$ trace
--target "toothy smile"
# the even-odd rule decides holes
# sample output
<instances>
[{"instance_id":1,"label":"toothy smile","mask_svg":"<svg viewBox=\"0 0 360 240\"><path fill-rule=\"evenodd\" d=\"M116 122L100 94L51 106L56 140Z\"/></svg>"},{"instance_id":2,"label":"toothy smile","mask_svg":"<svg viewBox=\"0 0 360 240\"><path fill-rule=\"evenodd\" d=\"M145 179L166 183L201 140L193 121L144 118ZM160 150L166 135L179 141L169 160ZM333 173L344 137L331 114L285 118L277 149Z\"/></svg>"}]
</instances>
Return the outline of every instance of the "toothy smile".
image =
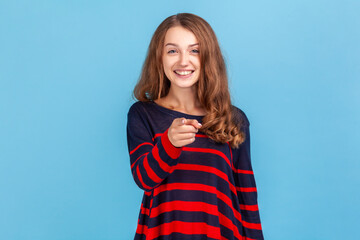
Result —
<instances>
[{"instance_id":1,"label":"toothy smile","mask_svg":"<svg viewBox=\"0 0 360 240\"><path fill-rule=\"evenodd\" d=\"M179 75L183 76L191 74L193 71L189 70L191 71L181 71L175 70L174 72Z\"/></svg>"}]
</instances>

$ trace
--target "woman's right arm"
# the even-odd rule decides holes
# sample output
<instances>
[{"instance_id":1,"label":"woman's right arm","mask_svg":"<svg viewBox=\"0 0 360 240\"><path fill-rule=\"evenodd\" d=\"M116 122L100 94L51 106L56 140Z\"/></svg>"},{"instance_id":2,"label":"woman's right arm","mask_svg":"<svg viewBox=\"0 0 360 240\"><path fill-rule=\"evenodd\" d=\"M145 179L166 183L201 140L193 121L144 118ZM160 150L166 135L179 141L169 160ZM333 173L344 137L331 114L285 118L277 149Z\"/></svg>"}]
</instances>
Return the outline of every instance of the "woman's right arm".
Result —
<instances>
[{"instance_id":1,"label":"woman's right arm","mask_svg":"<svg viewBox=\"0 0 360 240\"><path fill-rule=\"evenodd\" d=\"M195 140L191 138L197 131L195 127L188 125L181 124L181 118L175 119L169 128L159 136L160 140L155 144L150 129L150 125L146 120L143 113L141 113L137 107L133 105L128 112L127 131L127 140L131 166L132 175L137 185L142 189L146 191L150 191L161 183L167 176L173 172L177 164L184 145L188 144ZM193 120L185 120L189 122ZM170 134L171 142L169 136Z\"/></svg>"}]
</instances>

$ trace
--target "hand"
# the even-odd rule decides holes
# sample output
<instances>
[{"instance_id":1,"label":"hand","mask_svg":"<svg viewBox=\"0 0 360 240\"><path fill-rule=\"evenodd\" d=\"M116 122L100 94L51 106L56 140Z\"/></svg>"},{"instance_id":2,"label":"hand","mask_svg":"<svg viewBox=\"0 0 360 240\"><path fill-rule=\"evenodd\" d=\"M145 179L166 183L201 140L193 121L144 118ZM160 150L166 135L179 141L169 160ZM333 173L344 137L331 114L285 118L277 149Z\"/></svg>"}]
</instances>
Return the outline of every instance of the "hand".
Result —
<instances>
[{"instance_id":1,"label":"hand","mask_svg":"<svg viewBox=\"0 0 360 240\"><path fill-rule=\"evenodd\" d=\"M196 119L178 118L174 119L168 131L168 137L171 143L176 147L181 147L191 143L195 141L195 135L202 126Z\"/></svg>"}]
</instances>

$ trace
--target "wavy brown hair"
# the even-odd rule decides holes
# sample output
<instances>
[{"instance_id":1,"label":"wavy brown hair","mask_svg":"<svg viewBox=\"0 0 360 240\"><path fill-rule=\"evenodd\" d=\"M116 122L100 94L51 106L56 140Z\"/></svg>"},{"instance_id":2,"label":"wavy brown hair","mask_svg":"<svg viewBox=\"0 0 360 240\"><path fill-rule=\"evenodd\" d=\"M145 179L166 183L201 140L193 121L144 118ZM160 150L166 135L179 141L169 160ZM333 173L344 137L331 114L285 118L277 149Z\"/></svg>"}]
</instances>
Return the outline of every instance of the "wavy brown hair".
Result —
<instances>
[{"instance_id":1,"label":"wavy brown hair","mask_svg":"<svg viewBox=\"0 0 360 240\"><path fill-rule=\"evenodd\" d=\"M134 97L140 101L149 101L164 97L168 94L170 87L170 83L165 74L163 68L162 58L164 46L164 40L168 29L175 26L181 26L193 33L197 39L199 44L200 64L200 74L196 86L198 99L207 113L203 118L201 131L205 133L208 137L216 142L223 143L229 143L232 147L237 148L245 139L245 133L242 128L246 123L240 112L236 107L232 106L228 86L228 81L225 63L215 34L210 25L203 19L196 15L188 13L179 13L165 19L157 28L151 40L139 80L134 89L133 93Z\"/></svg>"}]
</instances>

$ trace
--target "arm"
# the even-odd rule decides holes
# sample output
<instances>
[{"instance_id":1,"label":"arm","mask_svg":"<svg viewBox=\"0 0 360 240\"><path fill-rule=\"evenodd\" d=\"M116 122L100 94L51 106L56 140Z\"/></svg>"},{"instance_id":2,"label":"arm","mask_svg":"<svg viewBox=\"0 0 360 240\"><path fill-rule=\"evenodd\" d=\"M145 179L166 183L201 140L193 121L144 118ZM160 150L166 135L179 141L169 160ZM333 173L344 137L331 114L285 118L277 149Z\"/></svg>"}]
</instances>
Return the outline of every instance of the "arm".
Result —
<instances>
[{"instance_id":1,"label":"arm","mask_svg":"<svg viewBox=\"0 0 360 240\"><path fill-rule=\"evenodd\" d=\"M234 164L233 173L238 196L241 213L243 222L244 230L244 235L249 238L254 239L264 239L262 231L257 199L257 192L255 180L251 162L250 145L250 139L249 122L245 114L241 110L245 123L243 129L246 135L246 139L237 149L233 149L233 160Z\"/></svg>"},{"instance_id":2,"label":"arm","mask_svg":"<svg viewBox=\"0 0 360 240\"><path fill-rule=\"evenodd\" d=\"M137 185L142 189L146 191L150 191L161 183L174 169L178 162L178 158L182 151L182 147L176 147L171 144L168 137L168 128L160 137L161 139L155 145L150 130L150 125L146 120L143 113L137 109L138 106L134 105L129 109L127 123L127 140L131 166L132 175Z\"/></svg>"}]
</instances>

